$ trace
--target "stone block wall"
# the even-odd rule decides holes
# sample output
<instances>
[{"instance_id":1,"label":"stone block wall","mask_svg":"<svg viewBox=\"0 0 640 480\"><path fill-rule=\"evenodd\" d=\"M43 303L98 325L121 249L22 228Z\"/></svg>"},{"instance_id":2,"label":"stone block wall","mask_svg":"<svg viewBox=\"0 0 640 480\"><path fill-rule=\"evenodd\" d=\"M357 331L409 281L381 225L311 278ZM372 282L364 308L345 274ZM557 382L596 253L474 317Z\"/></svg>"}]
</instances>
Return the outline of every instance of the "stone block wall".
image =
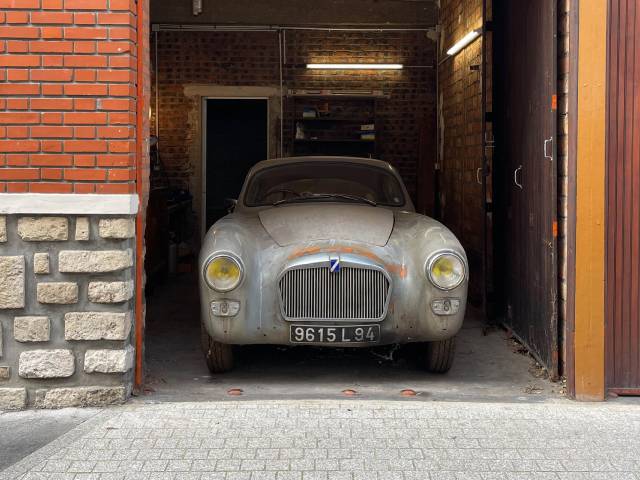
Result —
<instances>
[{"instance_id":1,"label":"stone block wall","mask_svg":"<svg viewBox=\"0 0 640 480\"><path fill-rule=\"evenodd\" d=\"M0 217L0 409L17 409L29 406L40 408L99 405L125 401L131 390L134 362L133 335L133 314L135 243L135 216L91 215L6 215Z\"/></svg>"}]
</instances>

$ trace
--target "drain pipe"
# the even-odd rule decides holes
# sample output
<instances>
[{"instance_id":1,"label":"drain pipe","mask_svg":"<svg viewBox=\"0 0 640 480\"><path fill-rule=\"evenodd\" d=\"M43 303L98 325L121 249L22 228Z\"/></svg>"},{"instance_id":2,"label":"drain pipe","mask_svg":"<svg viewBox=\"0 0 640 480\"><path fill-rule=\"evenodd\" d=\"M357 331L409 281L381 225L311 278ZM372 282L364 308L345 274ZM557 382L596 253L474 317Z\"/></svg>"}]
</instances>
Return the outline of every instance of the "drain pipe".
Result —
<instances>
[{"instance_id":1,"label":"drain pipe","mask_svg":"<svg viewBox=\"0 0 640 480\"><path fill-rule=\"evenodd\" d=\"M279 156L284 159L284 112L284 90L283 67L283 32L278 30L279 52L279 71L280 93L280 139Z\"/></svg>"}]
</instances>

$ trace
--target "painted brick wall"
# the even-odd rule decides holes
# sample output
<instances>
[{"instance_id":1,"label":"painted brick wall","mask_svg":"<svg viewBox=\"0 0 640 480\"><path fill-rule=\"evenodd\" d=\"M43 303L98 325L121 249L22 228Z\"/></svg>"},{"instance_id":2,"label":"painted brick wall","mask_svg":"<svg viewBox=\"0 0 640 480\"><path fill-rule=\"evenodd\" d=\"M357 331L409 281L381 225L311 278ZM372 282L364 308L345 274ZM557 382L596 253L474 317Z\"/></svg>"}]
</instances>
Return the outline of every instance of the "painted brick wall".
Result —
<instances>
[{"instance_id":1,"label":"painted brick wall","mask_svg":"<svg viewBox=\"0 0 640 480\"><path fill-rule=\"evenodd\" d=\"M69 193L132 193L135 188L135 147L136 5L134 0L0 0L0 192Z\"/></svg>"},{"instance_id":2,"label":"painted brick wall","mask_svg":"<svg viewBox=\"0 0 640 480\"><path fill-rule=\"evenodd\" d=\"M435 130L435 70L431 68L411 68L398 72L369 73L308 71L303 65L310 61L325 62L373 62L402 63L415 66L434 65L435 43L423 32L363 33L340 32L286 32L286 66L284 70L285 88L385 89L392 97L378 103L379 156L397 166L407 182L411 194L415 194L420 124ZM199 168L199 111L198 98L185 96L184 87L190 85L247 86L279 86L279 61L278 38L276 33L200 32L158 32L159 131L161 156L173 185L199 189L194 179ZM289 153L293 123L287 115L285 125L285 154ZM290 106L288 101L285 105L285 116ZM152 44L152 57L156 54Z\"/></svg>"}]
</instances>

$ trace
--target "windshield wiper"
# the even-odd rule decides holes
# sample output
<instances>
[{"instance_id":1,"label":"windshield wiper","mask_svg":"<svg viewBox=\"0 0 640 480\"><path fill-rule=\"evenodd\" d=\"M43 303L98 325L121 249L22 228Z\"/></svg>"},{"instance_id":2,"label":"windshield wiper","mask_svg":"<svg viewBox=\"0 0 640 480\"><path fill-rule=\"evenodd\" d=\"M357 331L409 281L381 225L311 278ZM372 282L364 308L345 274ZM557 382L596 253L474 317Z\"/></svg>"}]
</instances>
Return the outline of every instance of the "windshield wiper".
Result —
<instances>
[{"instance_id":1,"label":"windshield wiper","mask_svg":"<svg viewBox=\"0 0 640 480\"><path fill-rule=\"evenodd\" d=\"M275 206L286 203L298 202L298 201L319 199L326 198L341 198L357 202L366 203L372 206L377 206L377 203L374 201L360 196L348 194L330 193L306 193L296 197L287 199L283 199L275 202L272 204Z\"/></svg>"}]
</instances>

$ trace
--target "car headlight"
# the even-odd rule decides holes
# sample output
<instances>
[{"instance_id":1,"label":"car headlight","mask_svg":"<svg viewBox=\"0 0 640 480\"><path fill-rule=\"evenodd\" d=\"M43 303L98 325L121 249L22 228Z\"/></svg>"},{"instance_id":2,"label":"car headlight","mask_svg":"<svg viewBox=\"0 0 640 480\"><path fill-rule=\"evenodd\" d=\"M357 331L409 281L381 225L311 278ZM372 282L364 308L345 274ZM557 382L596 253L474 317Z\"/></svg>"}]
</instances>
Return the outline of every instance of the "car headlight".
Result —
<instances>
[{"instance_id":1,"label":"car headlight","mask_svg":"<svg viewBox=\"0 0 640 480\"><path fill-rule=\"evenodd\" d=\"M430 259L427 266L427 274L432 283L438 288L444 290L451 290L459 286L463 281L465 277L465 266L463 261L457 254L451 253L439 253Z\"/></svg>"},{"instance_id":2,"label":"car headlight","mask_svg":"<svg viewBox=\"0 0 640 480\"><path fill-rule=\"evenodd\" d=\"M209 260L205 267L204 275L207 283L212 289L221 292L227 292L234 289L239 285L242 278L243 270L242 266L238 260L228 255L218 255Z\"/></svg>"}]
</instances>

